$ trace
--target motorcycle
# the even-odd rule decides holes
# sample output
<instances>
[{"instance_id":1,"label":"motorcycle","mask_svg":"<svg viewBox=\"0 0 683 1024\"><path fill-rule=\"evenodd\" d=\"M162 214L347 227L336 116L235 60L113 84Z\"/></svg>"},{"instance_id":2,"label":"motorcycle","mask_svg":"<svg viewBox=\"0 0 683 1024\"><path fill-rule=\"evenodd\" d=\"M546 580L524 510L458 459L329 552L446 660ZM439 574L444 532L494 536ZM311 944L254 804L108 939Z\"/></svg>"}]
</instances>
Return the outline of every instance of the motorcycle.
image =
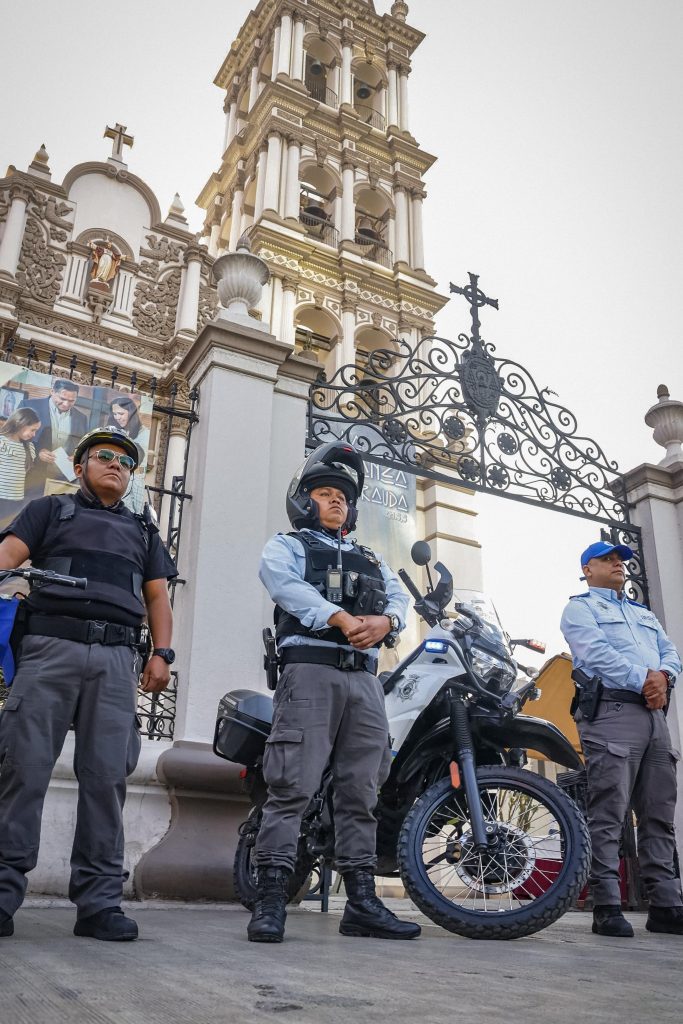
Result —
<instances>
[{"instance_id":1,"label":"motorcycle","mask_svg":"<svg viewBox=\"0 0 683 1024\"><path fill-rule=\"evenodd\" d=\"M415 564L427 566L429 585L422 595L404 569L398 573L415 601L414 609L430 627L425 639L391 671L381 674L392 741L392 766L377 803L377 875L399 877L409 897L428 918L449 931L472 938L509 939L529 935L555 922L575 901L587 880L591 845L585 820L574 802L553 783L524 768L527 747L566 767L576 769L582 765L570 743L553 724L520 713L526 702L539 696L534 679L519 673L501 631L483 619L471 606L457 603L447 618L445 613L453 594L453 576L440 561L434 565L439 580L434 586L428 564L432 555L426 542L416 542L411 553ZM255 897L255 872L252 856L267 793L262 771L263 754L272 719L272 698L256 691L238 690L227 693L219 704L213 752L243 766L242 773L253 809L241 827L234 865L234 885L241 902L251 910ZM313 872L334 861L333 778L328 768L302 819L296 867L290 882L290 900L303 891Z\"/></svg>"}]
</instances>

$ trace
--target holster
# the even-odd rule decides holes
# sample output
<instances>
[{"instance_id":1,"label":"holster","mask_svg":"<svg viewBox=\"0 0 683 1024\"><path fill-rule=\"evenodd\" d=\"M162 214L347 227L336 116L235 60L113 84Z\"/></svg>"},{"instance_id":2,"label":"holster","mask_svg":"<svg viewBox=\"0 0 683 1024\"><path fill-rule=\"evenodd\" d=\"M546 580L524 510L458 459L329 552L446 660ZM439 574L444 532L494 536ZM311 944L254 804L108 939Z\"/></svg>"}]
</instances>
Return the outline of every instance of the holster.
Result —
<instances>
[{"instance_id":1,"label":"holster","mask_svg":"<svg viewBox=\"0 0 683 1024\"><path fill-rule=\"evenodd\" d=\"M265 628L262 632L262 637L265 650L264 659L264 667L266 674L267 688L273 691L277 688L279 669L279 661L275 639L270 628Z\"/></svg>"},{"instance_id":2,"label":"holster","mask_svg":"<svg viewBox=\"0 0 683 1024\"><path fill-rule=\"evenodd\" d=\"M603 685L601 679L597 676L590 677L580 669L575 668L572 672L572 678L575 684L575 694L570 707L570 713L574 716L577 710L581 711L582 718L590 722L594 720L598 711L603 692Z\"/></svg>"}]
</instances>

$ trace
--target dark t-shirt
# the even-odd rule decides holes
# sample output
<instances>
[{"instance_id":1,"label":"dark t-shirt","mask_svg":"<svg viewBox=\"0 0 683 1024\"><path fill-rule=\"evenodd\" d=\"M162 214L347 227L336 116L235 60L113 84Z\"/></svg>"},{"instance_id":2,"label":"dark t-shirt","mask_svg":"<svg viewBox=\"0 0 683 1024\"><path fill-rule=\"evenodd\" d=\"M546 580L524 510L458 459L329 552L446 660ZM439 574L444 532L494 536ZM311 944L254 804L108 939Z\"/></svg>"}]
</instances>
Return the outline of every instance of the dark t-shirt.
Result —
<instances>
[{"instance_id":1,"label":"dark t-shirt","mask_svg":"<svg viewBox=\"0 0 683 1024\"><path fill-rule=\"evenodd\" d=\"M119 556L133 567L139 569L143 583L158 579L172 579L179 573L156 531L145 532L136 518L121 502L116 509L93 509L79 493L74 496L77 507L74 519L67 523L59 524L61 505L56 496L46 496L30 502L0 535L0 540L11 533L29 547L32 563L39 565L53 554L53 547L46 536L49 532L53 539L60 527L72 529L77 521L79 508L103 516L102 525L103 549L106 557L115 559ZM97 619L129 625L138 625L142 616L107 599L86 598L87 591L71 591L67 597L56 594L53 586L33 588L26 605L33 611L48 614L67 615L85 619ZM112 532L112 526L122 527L126 543L107 554L107 542ZM112 515L128 520L125 524L111 520Z\"/></svg>"}]
</instances>

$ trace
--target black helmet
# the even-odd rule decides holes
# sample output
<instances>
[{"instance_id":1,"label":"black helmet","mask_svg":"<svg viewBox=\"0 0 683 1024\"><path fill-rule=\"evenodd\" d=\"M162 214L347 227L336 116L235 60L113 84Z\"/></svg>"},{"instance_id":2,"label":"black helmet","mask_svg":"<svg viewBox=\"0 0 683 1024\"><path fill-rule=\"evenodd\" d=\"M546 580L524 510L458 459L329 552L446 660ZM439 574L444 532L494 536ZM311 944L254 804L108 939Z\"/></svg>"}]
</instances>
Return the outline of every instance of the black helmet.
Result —
<instances>
[{"instance_id":1,"label":"black helmet","mask_svg":"<svg viewBox=\"0 0 683 1024\"><path fill-rule=\"evenodd\" d=\"M139 466L143 458L143 454L140 448L125 430L119 427L103 426L94 429L85 434L79 441L74 451L73 458L74 465L78 465L86 451L96 444L107 443L115 444L123 448L125 452L135 460L135 469Z\"/></svg>"},{"instance_id":2,"label":"black helmet","mask_svg":"<svg viewBox=\"0 0 683 1024\"><path fill-rule=\"evenodd\" d=\"M320 446L307 457L291 481L287 492L286 509L290 522L295 529L321 529L317 503L309 496L312 489L323 486L332 486L342 490L348 501L348 514L343 529L347 534L355 528L358 513L356 506L364 485L364 467L360 454L348 443L333 441Z\"/></svg>"}]
</instances>

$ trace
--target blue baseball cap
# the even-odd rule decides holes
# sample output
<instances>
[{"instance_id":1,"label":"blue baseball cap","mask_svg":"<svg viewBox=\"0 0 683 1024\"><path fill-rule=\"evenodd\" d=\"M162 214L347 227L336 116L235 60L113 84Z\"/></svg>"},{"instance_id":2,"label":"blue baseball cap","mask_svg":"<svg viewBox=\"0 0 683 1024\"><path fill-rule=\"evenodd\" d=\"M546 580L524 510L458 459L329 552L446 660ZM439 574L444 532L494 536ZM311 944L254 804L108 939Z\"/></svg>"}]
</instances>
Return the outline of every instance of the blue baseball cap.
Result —
<instances>
[{"instance_id":1,"label":"blue baseball cap","mask_svg":"<svg viewBox=\"0 0 683 1024\"><path fill-rule=\"evenodd\" d=\"M615 551L619 554L620 558L625 561L634 557L634 553L627 545L615 545L602 541L598 541L591 545L582 553L580 563L582 567L588 563L593 558L598 558Z\"/></svg>"}]
</instances>

